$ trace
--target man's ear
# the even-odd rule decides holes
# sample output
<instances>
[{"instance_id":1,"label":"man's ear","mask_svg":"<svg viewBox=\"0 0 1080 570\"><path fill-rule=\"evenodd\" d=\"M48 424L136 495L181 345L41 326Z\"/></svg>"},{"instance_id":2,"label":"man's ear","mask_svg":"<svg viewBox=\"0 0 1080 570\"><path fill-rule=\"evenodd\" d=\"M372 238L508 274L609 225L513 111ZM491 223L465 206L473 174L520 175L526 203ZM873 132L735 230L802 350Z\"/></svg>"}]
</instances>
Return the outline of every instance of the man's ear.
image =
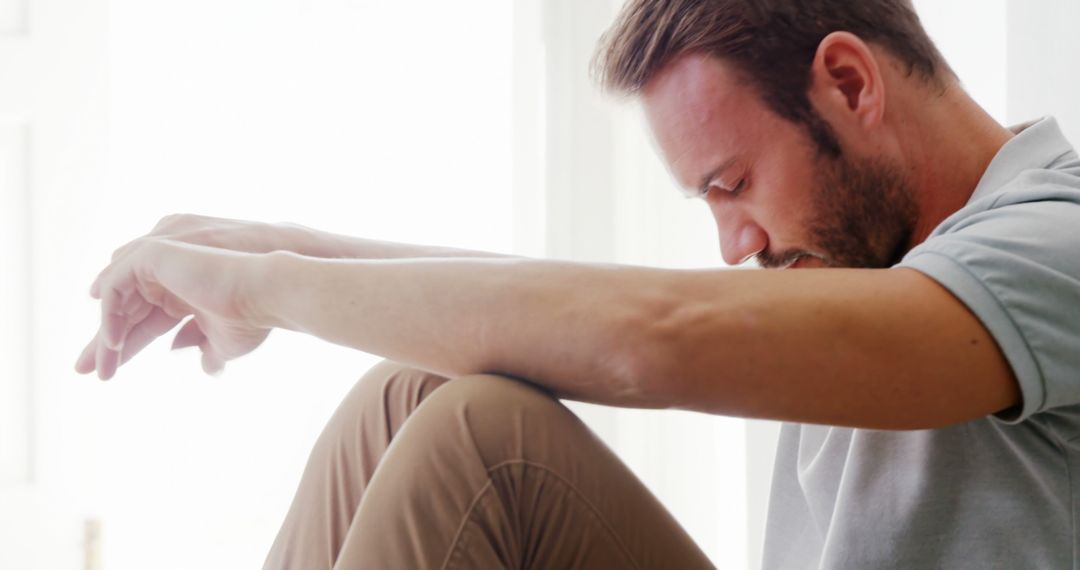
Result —
<instances>
[{"instance_id":1,"label":"man's ear","mask_svg":"<svg viewBox=\"0 0 1080 570\"><path fill-rule=\"evenodd\" d=\"M833 32L824 38L819 45L811 66L811 85L809 95L821 114L830 122L839 121L856 123L863 128L874 126L883 120L885 105L885 88L882 75L874 52L858 37L848 32Z\"/></svg>"}]
</instances>

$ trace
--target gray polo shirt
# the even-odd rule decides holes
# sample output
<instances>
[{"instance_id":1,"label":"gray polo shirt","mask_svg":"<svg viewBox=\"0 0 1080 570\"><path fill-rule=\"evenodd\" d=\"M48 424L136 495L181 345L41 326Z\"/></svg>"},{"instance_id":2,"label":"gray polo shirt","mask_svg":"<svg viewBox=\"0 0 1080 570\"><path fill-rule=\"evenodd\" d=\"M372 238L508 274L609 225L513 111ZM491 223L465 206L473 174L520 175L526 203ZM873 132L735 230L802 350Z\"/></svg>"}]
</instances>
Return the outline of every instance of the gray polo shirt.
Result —
<instances>
[{"instance_id":1,"label":"gray polo shirt","mask_svg":"<svg viewBox=\"0 0 1080 570\"><path fill-rule=\"evenodd\" d=\"M1023 406L990 417L937 430L883 431L789 424L782 427L769 510L764 561L766 570L1071 569L1079 569L1080 477L1080 159L1051 117L1021 126L991 162L967 205L949 217L897 265L921 271L941 283L973 311L1000 345L1020 383Z\"/></svg>"}]
</instances>

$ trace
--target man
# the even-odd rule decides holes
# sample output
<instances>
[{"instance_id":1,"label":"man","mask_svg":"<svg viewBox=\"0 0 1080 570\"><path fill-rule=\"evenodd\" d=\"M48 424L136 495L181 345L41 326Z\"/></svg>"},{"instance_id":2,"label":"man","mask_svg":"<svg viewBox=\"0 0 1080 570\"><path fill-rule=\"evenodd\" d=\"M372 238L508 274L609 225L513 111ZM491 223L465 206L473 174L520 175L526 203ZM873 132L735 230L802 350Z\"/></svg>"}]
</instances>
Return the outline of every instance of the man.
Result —
<instances>
[{"instance_id":1,"label":"man","mask_svg":"<svg viewBox=\"0 0 1080 570\"><path fill-rule=\"evenodd\" d=\"M764 565L769 569L1076 568L1076 505L1080 503L1080 270L1080 160L1050 118L1009 130L998 125L965 94L905 0L630 0L600 48L596 71L607 88L639 96L655 139L675 178L714 213L724 259L803 271L684 271L522 259L332 236L295 226L271 226L187 216L172 217L121 249L91 288L102 303L102 326L76 366L109 379L118 365L191 314L173 345L199 345L207 372L258 346L273 327L289 328L393 359L372 369L346 398L318 441L266 568L706 568L710 563L650 494L556 398L632 407L673 408L784 421L770 508Z\"/></svg>"}]
</instances>

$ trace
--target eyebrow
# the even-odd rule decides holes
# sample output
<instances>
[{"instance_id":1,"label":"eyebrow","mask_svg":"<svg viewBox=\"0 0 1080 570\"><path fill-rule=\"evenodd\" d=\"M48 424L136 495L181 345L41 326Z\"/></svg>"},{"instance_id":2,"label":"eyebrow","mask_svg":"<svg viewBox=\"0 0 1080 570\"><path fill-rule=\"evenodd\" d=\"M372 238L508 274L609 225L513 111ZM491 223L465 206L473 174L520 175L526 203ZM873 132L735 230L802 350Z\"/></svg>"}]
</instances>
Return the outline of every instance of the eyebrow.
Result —
<instances>
[{"instance_id":1,"label":"eyebrow","mask_svg":"<svg viewBox=\"0 0 1080 570\"><path fill-rule=\"evenodd\" d=\"M731 167L736 160L735 158L729 158L711 170L701 178L695 193L686 189L681 189L682 193L689 198L694 198L705 193L710 183L719 175L726 170Z\"/></svg>"}]
</instances>

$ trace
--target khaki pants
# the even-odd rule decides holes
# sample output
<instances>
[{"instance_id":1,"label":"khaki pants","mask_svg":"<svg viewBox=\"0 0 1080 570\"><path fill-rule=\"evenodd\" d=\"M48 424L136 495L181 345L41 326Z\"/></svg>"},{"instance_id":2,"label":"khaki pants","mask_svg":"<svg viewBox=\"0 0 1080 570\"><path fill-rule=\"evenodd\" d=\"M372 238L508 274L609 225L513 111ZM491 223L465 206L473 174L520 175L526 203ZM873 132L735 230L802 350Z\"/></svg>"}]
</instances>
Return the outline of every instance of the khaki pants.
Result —
<instances>
[{"instance_id":1,"label":"khaki pants","mask_svg":"<svg viewBox=\"0 0 1080 570\"><path fill-rule=\"evenodd\" d=\"M546 391L522 381L489 374L448 379L384 360L367 373L347 395L315 443L293 502L263 567L269 570L365 569L408 570L445 569L693 569L714 567L693 541L646 488L576 416Z\"/></svg>"}]
</instances>

